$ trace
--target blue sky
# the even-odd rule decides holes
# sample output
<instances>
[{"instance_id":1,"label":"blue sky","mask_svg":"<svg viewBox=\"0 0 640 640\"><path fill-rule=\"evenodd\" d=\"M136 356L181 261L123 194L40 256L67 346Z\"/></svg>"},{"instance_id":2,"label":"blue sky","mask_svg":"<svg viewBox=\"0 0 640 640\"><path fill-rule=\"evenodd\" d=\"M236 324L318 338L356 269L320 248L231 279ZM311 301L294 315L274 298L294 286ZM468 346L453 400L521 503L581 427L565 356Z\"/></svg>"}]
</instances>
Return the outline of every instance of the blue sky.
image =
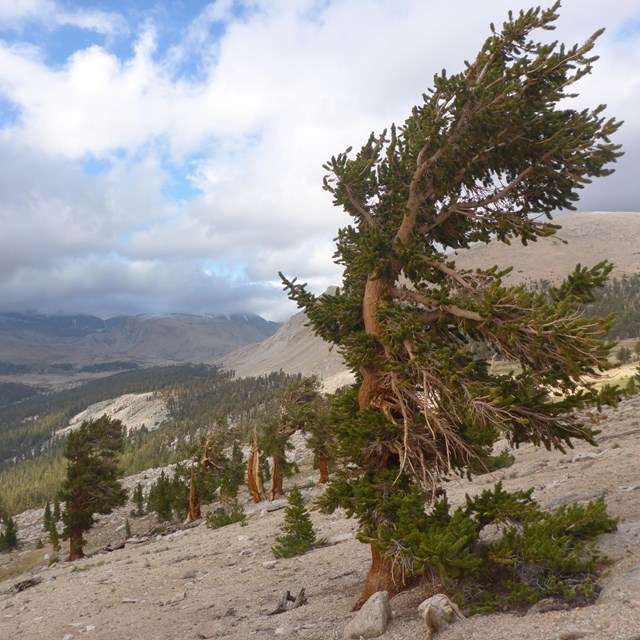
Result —
<instances>
[{"instance_id":1,"label":"blue sky","mask_svg":"<svg viewBox=\"0 0 640 640\"><path fill-rule=\"evenodd\" d=\"M449 0L320 0L114 1L0 0L0 221L3 229L0 256L0 309L95 314L186 312L215 314L249 310L280 321L294 310L282 293L276 271L296 275L318 292L340 281L340 272L331 260L336 229L348 222L321 187L323 161L348 146L364 143L369 133L403 120L440 69L459 70L464 59L472 58L488 33L489 22L501 23L509 10L529 7L519 0ZM585 188L579 209L640 211L640 117L640 7L636 0L564 0L555 37L570 44L584 40L600 26L608 28L596 47L600 57L592 75L581 82L576 107L607 103L607 113L627 122L618 136L626 151L613 176Z\"/></svg>"}]
</instances>

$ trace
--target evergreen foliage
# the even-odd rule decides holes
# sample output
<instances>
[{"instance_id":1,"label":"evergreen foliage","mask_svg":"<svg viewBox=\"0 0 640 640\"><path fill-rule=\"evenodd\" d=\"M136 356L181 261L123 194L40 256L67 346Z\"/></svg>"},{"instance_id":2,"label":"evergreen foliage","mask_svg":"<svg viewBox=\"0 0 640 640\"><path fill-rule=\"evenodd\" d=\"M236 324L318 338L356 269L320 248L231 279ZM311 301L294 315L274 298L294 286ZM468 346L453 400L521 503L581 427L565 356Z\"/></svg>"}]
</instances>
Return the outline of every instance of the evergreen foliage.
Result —
<instances>
[{"instance_id":1,"label":"evergreen foliage","mask_svg":"<svg viewBox=\"0 0 640 640\"><path fill-rule=\"evenodd\" d=\"M246 524L246 515L242 505L239 504L237 498L235 497L228 501L226 505L209 512L205 516L206 526L212 529L216 529L239 522L242 525Z\"/></svg>"},{"instance_id":2,"label":"evergreen foliage","mask_svg":"<svg viewBox=\"0 0 640 640\"><path fill-rule=\"evenodd\" d=\"M260 450L272 460L271 473L271 499L283 495L282 480L296 471L296 465L286 459L286 451L293 449L289 440L293 434L299 431L308 435L307 445L313 450L316 462L324 460L327 465L332 459L331 439L328 430L329 401L320 393L320 384L317 376L309 376L298 379L285 388L281 393L277 415L274 419L263 426L259 443Z\"/></svg>"},{"instance_id":3,"label":"evergreen foliage","mask_svg":"<svg viewBox=\"0 0 640 640\"><path fill-rule=\"evenodd\" d=\"M43 517L43 528L45 531L49 531L53 520L53 518L50 501L48 499L44 508Z\"/></svg>"},{"instance_id":4,"label":"evergreen foliage","mask_svg":"<svg viewBox=\"0 0 640 640\"><path fill-rule=\"evenodd\" d=\"M584 312L589 317L597 317L615 313L615 319L607 337L612 340L618 340L628 338L636 338L640 336L640 272L632 275L624 275L620 277L611 277L604 287L594 292L594 301L584 306Z\"/></svg>"},{"instance_id":5,"label":"evergreen foliage","mask_svg":"<svg viewBox=\"0 0 640 640\"><path fill-rule=\"evenodd\" d=\"M54 500L53 512L52 514L53 520L55 523L60 522L61 518L61 513L60 502L57 496Z\"/></svg>"},{"instance_id":6,"label":"evergreen foliage","mask_svg":"<svg viewBox=\"0 0 640 640\"><path fill-rule=\"evenodd\" d=\"M493 490L486 490L474 498L467 497L466 504L452 512L446 498L435 503L429 513L418 511L422 498L414 485L406 488L408 497L398 504L400 510L394 522L376 532L376 543L383 549L391 549L395 566L409 575L428 574L453 596L463 600L471 607L485 608L532 603L544 597L557 596L570 600L591 598L599 555L595 542L598 536L615 528L616 521L607 515L604 500L600 498L583 506L576 504L564 505L551 512L543 511L531 497L532 490L507 493L499 483ZM500 534L482 537L483 530L489 526L498 528ZM366 531L360 531L360 540L371 540ZM402 529L402 544L397 543L398 534L395 528Z\"/></svg>"},{"instance_id":7,"label":"evergreen foliage","mask_svg":"<svg viewBox=\"0 0 640 640\"><path fill-rule=\"evenodd\" d=\"M172 506L174 503L173 487L175 486L168 477L164 470L163 470L155 483L151 485L148 496L147 509L150 512L155 512L160 520L170 520L172 516Z\"/></svg>"},{"instance_id":8,"label":"evergreen foliage","mask_svg":"<svg viewBox=\"0 0 640 640\"><path fill-rule=\"evenodd\" d=\"M159 390L179 380L183 381L201 376L216 376L217 368L204 365L180 365L168 367L154 367L142 370L129 371L90 381L82 385L56 392L43 393L22 402L0 407L0 469L34 457L56 444L51 442L53 434L58 430L67 427L70 419L91 404L113 398L128 393L140 393ZM59 448L63 449L63 443L58 443ZM229 377L230 373L220 374Z\"/></svg>"},{"instance_id":9,"label":"evergreen foliage","mask_svg":"<svg viewBox=\"0 0 640 640\"><path fill-rule=\"evenodd\" d=\"M631 350L624 346L621 346L616 353L616 358L620 364L625 364L631 361L632 354Z\"/></svg>"},{"instance_id":10,"label":"evergreen foliage","mask_svg":"<svg viewBox=\"0 0 640 640\"><path fill-rule=\"evenodd\" d=\"M61 548L60 541L60 537L57 525L53 519L48 530L49 534L49 541L52 546L54 552L58 552Z\"/></svg>"},{"instance_id":11,"label":"evergreen foliage","mask_svg":"<svg viewBox=\"0 0 640 640\"><path fill-rule=\"evenodd\" d=\"M45 404L42 398L29 405L30 400L10 408L16 409L9 417L0 407L0 482L8 511L14 513L42 505L56 494L65 477L64 440L51 435L58 429L68 426L69 418L93 402L131 391L157 391L172 407L172 417L157 429L150 432L144 428L131 433L126 439L120 466L126 475L179 462L209 428L215 417L221 415L224 407L228 407L227 422L234 425L234 438L245 437L252 422L263 423L271 419L277 409L280 390L300 378L279 372L256 378L233 380L230 373L220 373L212 367L186 365L178 367L163 367L161 372L154 369L126 373L104 379L99 386L97 381L74 389L71 397L64 392L51 395ZM16 457L2 463L4 446ZM25 417L42 412L46 413L32 422ZM142 376L138 383L132 382L134 376ZM54 413L46 414L47 409L55 409ZM82 390L87 392L82 402Z\"/></svg>"},{"instance_id":12,"label":"evergreen foliage","mask_svg":"<svg viewBox=\"0 0 640 640\"><path fill-rule=\"evenodd\" d=\"M15 522L11 516L5 515L2 519L3 530L0 534L0 551L8 551L16 548L19 543L17 533L17 528Z\"/></svg>"},{"instance_id":13,"label":"evergreen foliage","mask_svg":"<svg viewBox=\"0 0 640 640\"><path fill-rule=\"evenodd\" d=\"M142 486L140 482L138 482L135 487L132 496L132 500L134 504L135 508L132 514L137 517L141 517L145 514L144 507L144 498Z\"/></svg>"},{"instance_id":14,"label":"evergreen foliage","mask_svg":"<svg viewBox=\"0 0 640 640\"><path fill-rule=\"evenodd\" d=\"M316 540L316 535L314 531L310 515L304 504L304 499L297 485L294 485L288 497L288 505L285 510L284 521L281 527L282 534L276 537L276 545L271 549L276 558L288 558L305 553L315 546Z\"/></svg>"},{"instance_id":15,"label":"evergreen foliage","mask_svg":"<svg viewBox=\"0 0 640 640\"><path fill-rule=\"evenodd\" d=\"M124 505L128 495L117 479L119 475L118 460L124 448L124 425L120 422L105 415L96 420L84 421L78 430L71 432L67 439L64 455L68 462L66 479L63 484L60 496L66 502L62 518L64 524L63 539L70 541L70 560L83 557L85 541L83 536L94 524L94 514L109 514L114 507Z\"/></svg>"},{"instance_id":16,"label":"evergreen foliage","mask_svg":"<svg viewBox=\"0 0 640 640\"><path fill-rule=\"evenodd\" d=\"M532 242L555 233L559 226L546 221L556 209L574 209L579 189L593 178L611 173L610 166L622 153L610 140L620 124L603 116L604 106L577 111L568 107L573 84L591 71L596 33L582 45L541 44L534 32L554 28L559 2L550 10L534 9L510 15L500 31L494 28L477 57L456 74L441 73L404 123L374 136L355 154L350 149L329 159L324 186L353 221L338 232L335 261L344 268L343 284L335 294L312 295L304 285L280 275L290 298L304 309L316 333L337 346L356 377L356 384L336 399L332 427L344 472L333 480L323 503L325 509L343 507L360 522L360 538L371 543L372 565L362 599L382 588L395 592L404 587L402 575L428 565L407 540L423 529L415 524L440 490L443 476L470 473L471 461L487 459L500 433L514 446L527 442L563 451L575 438L593 442L593 433L573 411L594 394L583 389L582 376L606 369L611 346L604 339L612 321L582 316L580 307L594 300L594 289L603 285L612 266L604 262L587 269L578 265L566 281L543 292L507 286L499 269L460 270L451 252L477 242ZM514 365L515 375L493 374L483 353L494 352ZM464 545L466 529L451 542ZM399 558L397 550L414 550Z\"/></svg>"}]
</instances>

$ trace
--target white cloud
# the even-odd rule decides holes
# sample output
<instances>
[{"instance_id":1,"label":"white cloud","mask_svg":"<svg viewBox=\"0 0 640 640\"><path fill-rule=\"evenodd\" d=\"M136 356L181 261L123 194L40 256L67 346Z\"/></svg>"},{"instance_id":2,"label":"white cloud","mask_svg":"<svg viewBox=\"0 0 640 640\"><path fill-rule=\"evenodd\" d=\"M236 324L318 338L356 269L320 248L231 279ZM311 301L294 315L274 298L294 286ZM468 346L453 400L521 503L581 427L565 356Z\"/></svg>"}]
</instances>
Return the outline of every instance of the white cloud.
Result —
<instances>
[{"instance_id":1,"label":"white cloud","mask_svg":"<svg viewBox=\"0 0 640 640\"><path fill-rule=\"evenodd\" d=\"M457 71L488 36L488 22L501 23L510 7L530 4L505 0L471 3L456 0L445 5L434 0L251 1L242 10L231 0L220 0L205 7L187 28L181 41L163 50L162 23L149 17L137 30L130 57L117 56L107 45L82 48L54 68L33 43L0 42L0 95L18 108L16 123L0 132L0 162L13 164L4 182L0 174L0 217L11 249L0 257L0 298L15 305L25 304L38 281L38 300L48 300L64 294L76 304L110 300L105 306L164 306L190 304L192 309L237 304L241 291L248 309L273 313L284 306L275 275L279 269L309 281L318 292L339 278L331 259L334 235L347 220L321 188L322 163L351 144L358 148L372 131L403 120L439 70ZM602 24L609 28L596 47L600 57L591 76L580 83L578 106L608 102L610 114L629 120L619 135L628 150L615 175L594 185L586 194L587 208L637 208L640 192L634 169L640 162L640 129L636 114L640 93L640 35L620 33L638 17L635 0L608 3L565 0L558 28L551 36L571 44L585 39ZM0 17L17 24L46 13L88 30L125 29L105 14L42 0L9 3L0 0ZM202 194L180 204L163 196L170 164L181 166ZM106 175L87 176L74 164L88 155L110 159L114 166ZM231 291L225 294L225 271L238 276ZM180 75L180 69L195 59L198 72Z\"/></svg>"}]
</instances>

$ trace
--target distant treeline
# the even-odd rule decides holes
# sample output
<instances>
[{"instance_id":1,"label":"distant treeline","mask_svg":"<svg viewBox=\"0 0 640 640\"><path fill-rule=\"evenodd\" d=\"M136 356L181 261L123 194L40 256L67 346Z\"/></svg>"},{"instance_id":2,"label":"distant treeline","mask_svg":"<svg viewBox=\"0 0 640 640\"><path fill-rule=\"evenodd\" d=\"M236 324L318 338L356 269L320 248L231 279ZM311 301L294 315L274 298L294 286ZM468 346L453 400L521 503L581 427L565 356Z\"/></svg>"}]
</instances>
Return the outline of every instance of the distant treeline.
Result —
<instances>
[{"instance_id":1,"label":"distant treeline","mask_svg":"<svg viewBox=\"0 0 640 640\"><path fill-rule=\"evenodd\" d=\"M156 367L141 370L129 371L94 380L82 385L57 392L49 392L26 399L21 402L0 407L0 469L40 454L43 448L49 445L54 432L68 425L70 418L95 403L117 397L127 393L140 393L159 390L166 385L177 381L205 376L217 371L214 367L206 365L187 365Z\"/></svg>"},{"instance_id":2,"label":"distant treeline","mask_svg":"<svg viewBox=\"0 0 640 640\"><path fill-rule=\"evenodd\" d=\"M604 287L595 290L595 302L584 305L583 310L588 317L607 316L611 313L615 313L615 321L607 337L611 340L617 340L640 337L640 273L632 275L624 275L620 277L610 277ZM546 280L541 280L531 283L532 288L545 290L550 287L550 282Z\"/></svg>"},{"instance_id":3,"label":"distant treeline","mask_svg":"<svg viewBox=\"0 0 640 640\"><path fill-rule=\"evenodd\" d=\"M65 473L65 463L62 453L65 444L63 438L52 438L55 431L68 425L69 419L91 404L127 393L156 392L166 401L170 410L170 418L156 430L141 429L128 436L122 461L123 473L128 475L181 460L201 436L220 422L232 426L237 435L247 440L252 424L267 422L277 405L280 391L300 377L279 372L256 378L234 379L233 372L223 372L209 365L181 365L173 367L161 367L119 374L91 382L76 388L37 397L0 409L0 468L0 494L9 511L13 513L44 504L47 499L53 500Z\"/></svg>"},{"instance_id":4,"label":"distant treeline","mask_svg":"<svg viewBox=\"0 0 640 640\"><path fill-rule=\"evenodd\" d=\"M609 333L609 338L615 340L640 337L640 273L629 276L623 276L619 278L610 278L605 287L596 291L596 300L592 303L585 306L585 314L592 316L605 316L612 312L616 314L615 324Z\"/></svg>"},{"instance_id":5,"label":"distant treeline","mask_svg":"<svg viewBox=\"0 0 640 640\"><path fill-rule=\"evenodd\" d=\"M0 382L0 407L21 401L27 398L33 397L42 392L42 389L21 383L7 382Z\"/></svg>"},{"instance_id":6,"label":"distant treeline","mask_svg":"<svg viewBox=\"0 0 640 640\"><path fill-rule=\"evenodd\" d=\"M76 365L67 362L57 363L53 363L46 365L15 364L10 362L0 361L0 375L10 375L36 373L41 374L45 373L76 372L86 372L93 373L125 371L138 369L141 367L140 363L132 361L113 361L83 366Z\"/></svg>"}]
</instances>

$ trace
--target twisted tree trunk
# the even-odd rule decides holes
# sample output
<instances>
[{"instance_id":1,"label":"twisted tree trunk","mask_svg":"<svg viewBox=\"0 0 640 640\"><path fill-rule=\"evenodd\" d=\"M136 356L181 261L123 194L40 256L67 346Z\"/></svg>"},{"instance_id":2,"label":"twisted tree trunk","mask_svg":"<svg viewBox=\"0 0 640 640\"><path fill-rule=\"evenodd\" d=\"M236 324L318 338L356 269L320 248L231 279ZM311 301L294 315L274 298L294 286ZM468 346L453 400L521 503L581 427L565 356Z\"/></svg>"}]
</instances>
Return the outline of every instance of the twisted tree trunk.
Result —
<instances>
[{"instance_id":1,"label":"twisted tree trunk","mask_svg":"<svg viewBox=\"0 0 640 640\"><path fill-rule=\"evenodd\" d=\"M364 586L363 591L359 599L354 606L353 610L360 609L369 598L375 593L379 591L388 591L389 598L405 590L410 586L407 580L398 573L393 571L393 565L391 561L383 557L373 542L370 546L372 559L371 564Z\"/></svg>"},{"instance_id":2,"label":"twisted tree trunk","mask_svg":"<svg viewBox=\"0 0 640 640\"><path fill-rule=\"evenodd\" d=\"M251 452L248 460L247 473L247 484L254 503L258 503L262 501L263 488L260 473L260 462L256 428L254 426L253 441Z\"/></svg>"},{"instance_id":3,"label":"twisted tree trunk","mask_svg":"<svg viewBox=\"0 0 640 640\"><path fill-rule=\"evenodd\" d=\"M283 486L283 478L281 472L280 474L281 463L277 456L272 458L271 477L271 482L270 499L273 500L284 495Z\"/></svg>"}]
</instances>

